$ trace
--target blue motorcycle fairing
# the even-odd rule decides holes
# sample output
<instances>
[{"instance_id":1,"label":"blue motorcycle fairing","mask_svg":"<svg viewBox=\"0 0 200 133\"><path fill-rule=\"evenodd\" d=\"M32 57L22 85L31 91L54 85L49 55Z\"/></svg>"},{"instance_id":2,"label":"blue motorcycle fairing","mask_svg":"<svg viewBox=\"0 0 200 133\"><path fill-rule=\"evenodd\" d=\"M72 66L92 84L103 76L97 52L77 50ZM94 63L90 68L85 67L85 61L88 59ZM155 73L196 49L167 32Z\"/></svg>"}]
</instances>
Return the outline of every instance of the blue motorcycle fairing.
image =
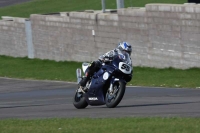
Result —
<instances>
[{"instance_id":1,"label":"blue motorcycle fairing","mask_svg":"<svg viewBox=\"0 0 200 133\"><path fill-rule=\"evenodd\" d=\"M124 80L126 79L114 77L111 81L111 83L120 82L118 81L122 82L126 83L124 84L128 83Z\"/></svg>"},{"instance_id":2,"label":"blue motorcycle fairing","mask_svg":"<svg viewBox=\"0 0 200 133\"><path fill-rule=\"evenodd\" d=\"M90 86L87 93L85 94L86 100L89 105L94 105L92 106L99 105L103 105L106 103L105 99L106 93L110 86L111 87L116 81L118 79L123 82L126 83L125 78L123 78L127 75L125 74L119 70L119 62L123 62L123 60L118 57L120 56L115 56L112 62L107 62L103 65L102 66L99 71L94 74L91 80L90 85Z\"/></svg>"},{"instance_id":3,"label":"blue motorcycle fairing","mask_svg":"<svg viewBox=\"0 0 200 133\"><path fill-rule=\"evenodd\" d=\"M114 67L106 65L104 65L97 73L96 72L92 78L90 87L86 95L86 101L87 101L89 105L104 105L105 103L104 90L101 88L105 88L106 83L110 80L111 75L115 69ZM104 80L103 76L106 72L108 73L108 77L107 80Z\"/></svg>"}]
</instances>

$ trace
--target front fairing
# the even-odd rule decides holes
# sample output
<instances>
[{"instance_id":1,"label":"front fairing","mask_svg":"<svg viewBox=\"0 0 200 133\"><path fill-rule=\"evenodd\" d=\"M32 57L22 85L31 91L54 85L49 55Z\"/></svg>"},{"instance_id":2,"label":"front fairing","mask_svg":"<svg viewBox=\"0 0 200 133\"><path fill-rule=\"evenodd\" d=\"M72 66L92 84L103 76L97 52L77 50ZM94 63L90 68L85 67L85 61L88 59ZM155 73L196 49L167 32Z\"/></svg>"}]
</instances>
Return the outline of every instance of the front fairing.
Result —
<instances>
[{"instance_id":1,"label":"front fairing","mask_svg":"<svg viewBox=\"0 0 200 133\"><path fill-rule=\"evenodd\" d=\"M129 55L125 54L127 55L125 56L121 54L117 54L119 55L114 56L113 61L111 63L112 66L116 68L114 69L119 71L123 72L119 74L121 75L132 74L132 63L130 59Z\"/></svg>"},{"instance_id":2,"label":"front fairing","mask_svg":"<svg viewBox=\"0 0 200 133\"><path fill-rule=\"evenodd\" d=\"M132 62L130 56L127 52L121 51L119 51L118 55L117 53L118 58L122 60L122 62L123 62L131 66L132 68Z\"/></svg>"},{"instance_id":3,"label":"front fairing","mask_svg":"<svg viewBox=\"0 0 200 133\"><path fill-rule=\"evenodd\" d=\"M108 62L103 65L102 66L100 70L94 74L91 80L90 88L89 89L86 96L86 99L89 105L104 105L105 103L105 95L107 91L111 84L112 84L117 80L123 81L126 82L126 78L127 74L123 73L120 69L120 62L122 62L126 61L124 57L122 56L124 58L119 57L119 55L115 55L117 56L114 56L112 61Z\"/></svg>"},{"instance_id":4,"label":"front fairing","mask_svg":"<svg viewBox=\"0 0 200 133\"><path fill-rule=\"evenodd\" d=\"M114 70L113 71L112 67L104 66L96 73L95 73L91 80L91 84L89 89L87 93L87 97L86 97L88 104L93 105L104 105L105 103L105 94L109 85L111 75Z\"/></svg>"}]
</instances>

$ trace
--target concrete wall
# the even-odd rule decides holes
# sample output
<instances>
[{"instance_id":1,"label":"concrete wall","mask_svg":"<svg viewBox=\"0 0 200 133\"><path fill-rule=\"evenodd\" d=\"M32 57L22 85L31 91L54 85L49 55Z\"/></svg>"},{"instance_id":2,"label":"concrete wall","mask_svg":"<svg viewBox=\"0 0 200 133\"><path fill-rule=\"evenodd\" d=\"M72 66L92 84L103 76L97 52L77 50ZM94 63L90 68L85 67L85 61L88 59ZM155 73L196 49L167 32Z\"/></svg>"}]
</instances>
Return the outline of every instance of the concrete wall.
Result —
<instances>
[{"instance_id":1,"label":"concrete wall","mask_svg":"<svg viewBox=\"0 0 200 133\"><path fill-rule=\"evenodd\" d=\"M117 31L118 27L112 25L119 22L111 19L113 18L118 20L118 14L113 15L109 14L90 13L80 12L71 12L69 13L62 13L62 16L42 15L31 15L31 19L33 32L33 41L35 49L35 57L44 59L65 60L84 61L88 61L97 60L98 56L116 47L119 41L120 35ZM92 35L92 29L95 33L95 36ZM105 15L108 18L104 18Z\"/></svg>"},{"instance_id":2,"label":"concrete wall","mask_svg":"<svg viewBox=\"0 0 200 133\"><path fill-rule=\"evenodd\" d=\"M153 21L153 23L150 22L148 25L149 35L149 40L150 42L148 52L148 58L151 62L152 59L152 63L150 66L166 67L170 66L178 68L199 67L200 65L200 32L199 28L200 28L199 16L200 6L195 4L181 5L174 5L154 4L146 5L146 18L152 18L148 21Z\"/></svg>"},{"instance_id":3,"label":"concrete wall","mask_svg":"<svg viewBox=\"0 0 200 133\"><path fill-rule=\"evenodd\" d=\"M134 48L132 57L134 65L145 66L157 67L161 68L166 67L185 68L194 67L200 67L200 43L199 16L198 11L200 11L200 6L195 4L182 5L162 4L147 4L146 8L140 9L130 9L122 10L124 9L118 11L119 19L124 27L128 28L127 31L126 40L132 44Z\"/></svg>"},{"instance_id":4,"label":"concrete wall","mask_svg":"<svg viewBox=\"0 0 200 133\"><path fill-rule=\"evenodd\" d=\"M120 41L126 41L133 45L132 60L134 66L145 66L162 68L169 67L181 68L183 69L193 67L200 67L200 10L200 5L192 4L186 4L182 5L174 4L147 4L145 8L133 8L121 9L114 13L102 13L98 11L91 13L91 11L87 12L64 12L52 15L40 15L34 14L30 17L32 25L32 32L34 52L34 58L51 59L58 61L64 60L83 61L89 61L96 60L98 56L116 47ZM0 41L1 48L7 46L4 44L10 44L7 48L12 48L15 43L6 41L6 43ZM0 54L5 54L1 49ZM94 30L95 36L91 35ZM15 54L13 54L16 56L24 56ZM9 35L11 38L15 35ZM0 33L3 31L1 27ZM24 43L20 43L22 47ZM0 38L3 38L1 34ZM20 41L20 38L16 40Z\"/></svg>"},{"instance_id":5,"label":"concrete wall","mask_svg":"<svg viewBox=\"0 0 200 133\"><path fill-rule=\"evenodd\" d=\"M22 57L27 56L27 47L26 42L25 25L25 19L21 18L10 18L6 17L2 19L4 20L0 20L0 55L4 55L16 57Z\"/></svg>"}]
</instances>

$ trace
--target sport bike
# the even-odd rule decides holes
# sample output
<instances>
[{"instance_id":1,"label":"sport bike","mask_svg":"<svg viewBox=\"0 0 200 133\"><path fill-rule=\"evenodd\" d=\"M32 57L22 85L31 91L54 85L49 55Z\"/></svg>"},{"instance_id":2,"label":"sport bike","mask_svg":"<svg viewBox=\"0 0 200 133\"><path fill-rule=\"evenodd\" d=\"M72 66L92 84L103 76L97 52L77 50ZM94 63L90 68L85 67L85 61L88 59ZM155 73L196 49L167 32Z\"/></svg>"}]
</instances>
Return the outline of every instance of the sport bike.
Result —
<instances>
[{"instance_id":1,"label":"sport bike","mask_svg":"<svg viewBox=\"0 0 200 133\"><path fill-rule=\"evenodd\" d=\"M94 74L87 83L85 87L86 87L87 91L82 91L84 90L79 87L76 91L73 101L73 105L78 109L82 109L87 107L88 105L95 106L101 105L105 105L105 103L108 108L113 108L117 106L119 104L123 97L125 92L126 87L126 83L130 81L132 78L132 65L131 60L128 53L118 53L111 60L107 58L106 57L107 61L106 62L102 64L101 68L95 73ZM81 69L78 68L76 71L77 75L77 81L79 84L79 81L84 77L81 77ZM85 73L90 65L90 63L83 63L82 66L83 72Z\"/></svg>"}]
</instances>

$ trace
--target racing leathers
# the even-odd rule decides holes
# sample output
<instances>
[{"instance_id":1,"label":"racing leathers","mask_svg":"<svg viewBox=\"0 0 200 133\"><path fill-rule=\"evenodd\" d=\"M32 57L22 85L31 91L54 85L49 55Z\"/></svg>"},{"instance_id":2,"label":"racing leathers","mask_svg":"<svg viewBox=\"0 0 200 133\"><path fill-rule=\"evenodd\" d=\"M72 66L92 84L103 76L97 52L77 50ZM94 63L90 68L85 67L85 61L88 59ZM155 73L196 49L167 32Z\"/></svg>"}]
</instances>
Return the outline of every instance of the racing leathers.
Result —
<instances>
[{"instance_id":1,"label":"racing leathers","mask_svg":"<svg viewBox=\"0 0 200 133\"><path fill-rule=\"evenodd\" d=\"M80 86L84 88L85 87L87 82L90 78L91 77L92 77L95 72L97 72L101 67L103 62L104 63L110 61L112 61L114 56L120 54L118 53L122 53L122 51L120 51L120 50L116 48L116 49L110 51L100 56L98 60L97 61L93 61L89 67L88 67L86 71L85 76L79 83ZM130 75L130 80L132 77L132 75ZM132 66L132 63L128 64Z\"/></svg>"}]
</instances>

